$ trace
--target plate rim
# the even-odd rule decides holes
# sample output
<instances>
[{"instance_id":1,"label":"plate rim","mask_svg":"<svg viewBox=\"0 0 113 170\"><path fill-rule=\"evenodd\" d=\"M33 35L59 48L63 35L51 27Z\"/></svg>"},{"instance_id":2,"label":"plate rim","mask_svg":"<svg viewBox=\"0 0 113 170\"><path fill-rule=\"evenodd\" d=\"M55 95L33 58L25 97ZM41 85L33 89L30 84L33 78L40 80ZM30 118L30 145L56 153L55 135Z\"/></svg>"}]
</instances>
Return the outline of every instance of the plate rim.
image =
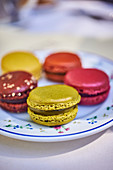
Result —
<instances>
[{"instance_id":1,"label":"plate rim","mask_svg":"<svg viewBox=\"0 0 113 170\"><path fill-rule=\"evenodd\" d=\"M98 126L94 127L90 129L85 130L78 132L66 134L58 135L51 135L53 136L49 135L45 136L46 135L33 135L23 134L15 132L10 131L5 129L0 128L0 131L2 131L4 135L9 137L23 140L27 141L46 142L51 142L64 141L76 139L85 137L98 133L107 129L112 126L113 126L113 118L104 123ZM68 137L72 136L72 138L68 138ZM63 138L64 137L65 137L67 138ZM81 136L78 136L79 135ZM19 137L16 137L17 136ZM29 138L26 138L27 137Z\"/></svg>"}]
</instances>

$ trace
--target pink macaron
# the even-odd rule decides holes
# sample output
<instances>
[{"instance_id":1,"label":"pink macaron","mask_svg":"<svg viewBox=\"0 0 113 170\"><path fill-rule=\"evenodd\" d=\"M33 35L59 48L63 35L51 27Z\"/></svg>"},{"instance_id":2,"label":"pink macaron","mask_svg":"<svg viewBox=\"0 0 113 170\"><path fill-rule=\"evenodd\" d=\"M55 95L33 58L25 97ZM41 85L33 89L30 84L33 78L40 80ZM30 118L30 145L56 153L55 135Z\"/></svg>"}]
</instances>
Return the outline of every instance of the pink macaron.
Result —
<instances>
[{"instance_id":1,"label":"pink macaron","mask_svg":"<svg viewBox=\"0 0 113 170\"><path fill-rule=\"evenodd\" d=\"M104 72L98 69L92 68L78 68L71 70L66 74L64 79L64 83L77 89L79 93L81 96L81 100L80 104L85 105L93 105L98 104L104 101L107 97L109 93L110 88L110 84L108 75Z\"/></svg>"}]
</instances>

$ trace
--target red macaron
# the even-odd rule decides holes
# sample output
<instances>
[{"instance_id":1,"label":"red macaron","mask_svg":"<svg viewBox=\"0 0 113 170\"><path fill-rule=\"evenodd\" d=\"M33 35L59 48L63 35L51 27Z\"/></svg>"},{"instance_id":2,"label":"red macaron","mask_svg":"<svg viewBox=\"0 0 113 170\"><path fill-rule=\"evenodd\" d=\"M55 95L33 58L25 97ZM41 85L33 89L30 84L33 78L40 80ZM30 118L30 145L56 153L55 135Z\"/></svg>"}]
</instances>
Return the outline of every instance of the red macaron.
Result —
<instances>
[{"instance_id":1,"label":"red macaron","mask_svg":"<svg viewBox=\"0 0 113 170\"><path fill-rule=\"evenodd\" d=\"M37 82L35 78L29 73L24 71L13 71L15 72L10 72L2 75L1 77L0 75L0 105L2 108L11 112L23 112L27 111L27 105L26 100L28 96L30 91L36 87L37 87Z\"/></svg>"},{"instance_id":2,"label":"red macaron","mask_svg":"<svg viewBox=\"0 0 113 170\"><path fill-rule=\"evenodd\" d=\"M43 67L44 70L46 74L46 77L51 80L55 81L62 82L64 81L64 77L67 72L68 71L74 68L82 67L81 61L78 55L74 53L66 52L56 52L58 53L53 53L48 56L47 57L45 60Z\"/></svg>"},{"instance_id":3,"label":"red macaron","mask_svg":"<svg viewBox=\"0 0 113 170\"><path fill-rule=\"evenodd\" d=\"M81 100L80 104L85 105L93 105L98 104L104 101L107 97L109 93L110 87L109 79L108 75L104 72L98 69L92 68L85 69L85 68L74 69L68 72L66 75L64 80L65 84L66 84L75 88L76 88L81 96Z\"/></svg>"}]
</instances>

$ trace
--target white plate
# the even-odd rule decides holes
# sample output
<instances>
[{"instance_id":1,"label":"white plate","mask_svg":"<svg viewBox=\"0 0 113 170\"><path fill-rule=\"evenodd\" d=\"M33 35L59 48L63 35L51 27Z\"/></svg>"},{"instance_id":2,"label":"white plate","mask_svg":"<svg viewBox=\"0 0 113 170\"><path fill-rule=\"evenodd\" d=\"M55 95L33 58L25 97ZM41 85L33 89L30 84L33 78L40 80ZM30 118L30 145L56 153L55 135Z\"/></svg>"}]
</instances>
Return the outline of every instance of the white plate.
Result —
<instances>
[{"instance_id":1,"label":"white plate","mask_svg":"<svg viewBox=\"0 0 113 170\"><path fill-rule=\"evenodd\" d=\"M71 140L79 138L81 138L95 134L108 128L112 126L113 124L113 81L111 77L113 69L113 61L108 60L97 55L83 52L77 52L81 58L84 67L87 67L98 68L104 71L108 74L110 78L111 88L110 93L106 101L101 104L93 106L79 106L78 109L79 110L77 116L74 120L67 124L62 126L54 127L48 127L39 125L32 122L28 114L26 113L19 113L21 114L14 113L10 113L5 111L0 108L0 132L1 134L9 137L27 141L46 142L51 142L64 141ZM34 53L40 58L41 62L43 62L45 57L50 53L50 51L40 52L42 51L38 51ZM43 76L39 81L39 86L43 86L52 84L56 84L56 83L46 80Z\"/></svg>"}]
</instances>

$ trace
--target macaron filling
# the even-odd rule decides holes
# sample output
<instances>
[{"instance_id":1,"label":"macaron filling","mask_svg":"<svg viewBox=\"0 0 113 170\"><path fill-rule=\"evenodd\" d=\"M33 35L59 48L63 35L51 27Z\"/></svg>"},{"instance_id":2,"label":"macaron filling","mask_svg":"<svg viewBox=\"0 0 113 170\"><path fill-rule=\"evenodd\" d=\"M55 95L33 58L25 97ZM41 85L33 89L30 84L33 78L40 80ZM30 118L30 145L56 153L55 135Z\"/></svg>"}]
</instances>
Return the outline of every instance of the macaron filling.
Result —
<instances>
[{"instance_id":1,"label":"macaron filling","mask_svg":"<svg viewBox=\"0 0 113 170\"><path fill-rule=\"evenodd\" d=\"M79 92L79 93L81 96L82 97L93 97L102 95L108 92L109 92L110 88L109 86L108 90L105 91L100 93L94 94L88 94Z\"/></svg>"},{"instance_id":2,"label":"macaron filling","mask_svg":"<svg viewBox=\"0 0 113 170\"><path fill-rule=\"evenodd\" d=\"M49 74L52 75L50 74L55 75L65 75L66 73L67 72L64 73L60 72L56 73L54 72L50 72L45 70L45 73Z\"/></svg>"},{"instance_id":3,"label":"macaron filling","mask_svg":"<svg viewBox=\"0 0 113 170\"><path fill-rule=\"evenodd\" d=\"M33 108L29 107L32 112L33 110L34 114L39 114L42 115L40 114L45 115L49 115L47 116L52 115L56 115L65 113L71 111L76 108L76 105L73 106L65 109L53 110L48 110L46 111Z\"/></svg>"}]
</instances>

